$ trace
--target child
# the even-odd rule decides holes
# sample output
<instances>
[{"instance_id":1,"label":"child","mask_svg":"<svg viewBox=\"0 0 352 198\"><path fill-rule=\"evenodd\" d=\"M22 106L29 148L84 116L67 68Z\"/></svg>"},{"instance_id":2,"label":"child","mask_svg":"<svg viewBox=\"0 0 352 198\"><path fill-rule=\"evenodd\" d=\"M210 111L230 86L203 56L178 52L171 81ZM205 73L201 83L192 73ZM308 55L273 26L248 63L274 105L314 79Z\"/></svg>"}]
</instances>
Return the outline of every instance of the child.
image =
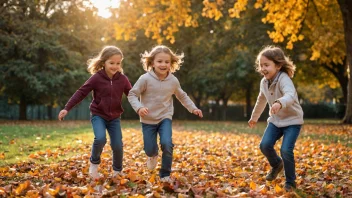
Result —
<instances>
[{"instance_id":1,"label":"child","mask_svg":"<svg viewBox=\"0 0 352 198\"><path fill-rule=\"evenodd\" d=\"M286 191L290 191L296 188L296 183L294 155L293 150L303 122L303 112L298 100L297 93L291 78L293 77L296 67L290 59L284 55L284 53L280 48L272 46L268 46L261 51L257 57L256 64L256 71L262 74L264 77L261 81L260 86L260 90L251 118L248 123L250 128L254 127L268 102L270 109L267 127L261 141L260 146L261 151L267 158L272 168L266 177L266 180L271 181L275 179L280 171L285 170L286 182L284 187ZM283 136L282 145L280 149L282 160L277 154L274 148L275 143Z\"/></svg>"},{"instance_id":2,"label":"child","mask_svg":"<svg viewBox=\"0 0 352 198\"><path fill-rule=\"evenodd\" d=\"M147 73L143 74L129 92L128 99L134 110L139 114L142 125L143 138L144 142L144 151L148 157L147 162L147 168L151 170L156 169L158 153L157 134L159 134L162 153L162 159L161 168L159 174L162 182L172 183L172 179L170 177L172 162L173 151L172 134L172 118L174 111L172 94L175 94L176 97L188 111L200 117L203 117L201 110L197 108L189 97L181 88L179 81L172 73L179 69L182 62L183 55L178 55L171 51L168 47L161 45L154 47L150 52L146 52L140 56L142 56L141 60L144 69ZM140 96L140 102L138 99Z\"/></svg>"},{"instance_id":3,"label":"child","mask_svg":"<svg viewBox=\"0 0 352 198\"><path fill-rule=\"evenodd\" d=\"M58 119L62 120L72 108L78 104L93 90L93 99L90 105L91 117L91 121L95 138L92 147L90 162L89 175L94 179L99 179L102 175L98 173L98 166L101 162L100 158L103 148L106 143L106 129L108 132L110 137L112 152L113 150L113 161L112 165L113 171L113 177L121 173L122 169L123 150L122 135L120 123L120 117L123 112L123 109L121 103L123 92L127 96L129 91L132 87L127 77L123 73L121 63L123 59L123 55L120 49L114 46L105 46L96 58L88 60L88 70L92 75L75 93L66 104L64 109L59 112Z\"/></svg>"}]
</instances>

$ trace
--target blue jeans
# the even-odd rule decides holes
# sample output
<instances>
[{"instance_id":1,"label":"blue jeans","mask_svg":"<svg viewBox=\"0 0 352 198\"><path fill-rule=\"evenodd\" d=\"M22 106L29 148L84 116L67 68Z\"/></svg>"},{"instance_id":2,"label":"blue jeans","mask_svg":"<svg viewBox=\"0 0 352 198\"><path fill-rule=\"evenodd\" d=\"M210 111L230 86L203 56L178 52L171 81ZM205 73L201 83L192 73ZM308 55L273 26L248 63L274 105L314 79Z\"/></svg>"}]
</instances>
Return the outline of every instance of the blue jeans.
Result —
<instances>
[{"instance_id":1,"label":"blue jeans","mask_svg":"<svg viewBox=\"0 0 352 198\"><path fill-rule=\"evenodd\" d=\"M144 150L147 156L152 157L158 155L158 151L159 149L157 143L157 134L159 133L160 138L160 142L162 153L162 163L161 168L158 175L162 178L168 176L170 176L172 163L173 153L173 148L174 146L172 142L172 119L163 119L160 123L156 124L148 124L142 123L142 128L144 144Z\"/></svg>"},{"instance_id":2,"label":"blue jeans","mask_svg":"<svg viewBox=\"0 0 352 198\"><path fill-rule=\"evenodd\" d=\"M295 184L296 175L295 174L295 165L293 149L294 150L295 143L300 133L301 125L292 125L285 127L280 128L271 123L269 123L262 138L260 145L260 151L265 155L269 162L272 167L277 167L282 160L283 160L286 179L286 183ZM275 143L279 140L283 135L282 145L280 151L282 159L278 156L274 148Z\"/></svg>"},{"instance_id":3,"label":"blue jeans","mask_svg":"<svg viewBox=\"0 0 352 198\"><path fill-rule=\"evenodd\" d=\"M122 134L120 122L120 118L115 119L110 121L108 121L97 115L92 115L91 121L94 133L94 140L91 153L90 162L93 164L100 164L101 160L100 158L104 147L107 141L106 136L106 130L108 131L110 138L110 143L113 154L113 160L112 167L113 165L113 170L117 171L121 171L122 169L123 149Z\"/></svg>"}]
</instances>

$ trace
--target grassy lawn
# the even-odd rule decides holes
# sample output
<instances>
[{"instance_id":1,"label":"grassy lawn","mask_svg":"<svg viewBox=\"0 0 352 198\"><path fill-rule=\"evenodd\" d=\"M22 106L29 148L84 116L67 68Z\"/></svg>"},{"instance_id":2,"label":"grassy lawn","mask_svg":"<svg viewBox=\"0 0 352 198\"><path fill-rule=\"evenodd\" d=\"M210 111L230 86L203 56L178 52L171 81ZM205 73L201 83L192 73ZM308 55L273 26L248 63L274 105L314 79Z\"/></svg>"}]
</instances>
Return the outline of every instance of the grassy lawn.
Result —
<instances>
[{"instance_id":1,"label":"grassy lawn","mask_svg":"<svg viewBox=\"0 0 352 198\"><path fill-rule=\"evenodd\" d=\"M69 157L76 153L75 147L85 145L90 147L94 137L91 126L90 121L65 121L61 122L57 121L18 121L14 122L8 121L2 121L0 124L0 166L11 164L18 162L32 160L45 163L60 160L64 157ZM306 120L299 138L310 139L327 143L340 143L352 148L352 133L347 125L340 125L338 120ZM247 134L256 135L261 137L266 127L267 122L259 122L255 128L251 129L248 127L246 122L221 122L199 121L174 121L173 125L174 130L183 131L203 131L207 133L212 133L217 132L224 133ZM28 157L32 154L42 151L54 151L58 149L65 150L66 147L68 149L64 156L59 155L54 158L42 158ZM130 121L122 120L122 127L124 135L130 129L141 130L139 121Z\"/></svg>"},{"instance_id":2,"label":"grassy lawn","mask_svg":"<svg viewBox=\"0 0 352 198\"><path fill-rule=\"evenodd\" d=\"M266 122L261 122L253 129L248 128L246 122L181 121L173 121L174 159L172 176L179 183L170 190L161 189L156 170L150 173L145 167L146 157L144 153L140 121L129 121L123 120L122 124L124 147L124 171L127 175L118 181L110 180L111 164L111 151L108 145L104 148L100 170L104 174L105 181L104 188L111 191L112 195L133 195L137 194L145 196L150 190L156 198L161 194L165 196L175 196L196 195L211 197L234 195L251 197L267 195L272 196L284 196L308 197L352 195L352 182L350 158L352 154L352 125L341 125L335 120L307 120L302 130L295 147L297 182L300 187L294 194L286 194L281 188L284 182L283 176L270 183L265 182L264 177L270 167L258 148L259 143L266 126ZM37 121L17 122L4 121L0 123L0 197L5 194L6 189L17 188L15 193L6 195L25 195L43 192L42 185L49 185L54 188L46 188L53 195L57 195L59 187L65 186L65 192L74 192L81 196L88 195L97 184L92 184L87 175L91 145L93 141L93 132L89 121ZM34 185L34 191L28 190L30 185ZM278 152L281 141L275 146Z\"/></svg>"}]
</instances>

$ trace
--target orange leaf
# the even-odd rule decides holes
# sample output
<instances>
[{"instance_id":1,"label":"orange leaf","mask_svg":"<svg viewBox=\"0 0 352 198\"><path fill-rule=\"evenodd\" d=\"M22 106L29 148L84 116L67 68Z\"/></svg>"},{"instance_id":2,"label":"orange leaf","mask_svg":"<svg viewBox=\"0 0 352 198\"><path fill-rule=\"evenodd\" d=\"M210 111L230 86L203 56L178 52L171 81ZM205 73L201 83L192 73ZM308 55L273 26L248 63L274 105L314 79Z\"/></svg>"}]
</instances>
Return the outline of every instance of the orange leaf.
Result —
<instances>
[{"instance_id":1,"label":"orange leaf","mask_svg":"<svg viewBox=\"0 0 352 198\"><path fill-rule=\"evenodd\" d=\"M277 185L275 187L275 191L276 193L280 193L283 192L283 189Z\"/></svg>"},{"instance_id":2,"label":"orange leaf","mask_svg":"<svg viewBox=\"0 0 352 198\"><path fill-rule=\"evenodd\" d=\"M256 184L252 181L251 180L250 187L252 190L256 190Z\"/></svg>"},{"instance_id":3,"label":"orange leaf","mask_svg":"<svg viewBox=\"0 0 352 198\"><path fill-rule=\"evenodd\" d=\"M333 185L332 183L328 185L324 188L329 189L333 189L335 187L334 184Z\"/></svg>"},{"instance_id":4,"label":"orange leaf","mask_svg":"<svg viewBox=\"0 0 352 198\"><path fill-rule=\"evenodd\" d=\"M155 183L155 178L156 176L154 172L148 181L152 183Z\"/></svg>"},{"instance_id":5,"label":"orange leaf","mask_svg":"<svg viewBox=\"0 0 352 198\"><path fill-rule=\"evenodd\" d=\"M159 198L162 196L157 192L155 191L154 190L153 195L154 197Z\"/></svg>"},{"instance_id":6,"label":"orange leaf","mask_svg":"<svg viewBox=\"0 0 352 198\"><path fill-rule=\"evenodd\" d=\"M122 185L126 184L129 180L127 179L123 179L121 180L120 181L121 186Z\"/></svg>"}]
</instances>

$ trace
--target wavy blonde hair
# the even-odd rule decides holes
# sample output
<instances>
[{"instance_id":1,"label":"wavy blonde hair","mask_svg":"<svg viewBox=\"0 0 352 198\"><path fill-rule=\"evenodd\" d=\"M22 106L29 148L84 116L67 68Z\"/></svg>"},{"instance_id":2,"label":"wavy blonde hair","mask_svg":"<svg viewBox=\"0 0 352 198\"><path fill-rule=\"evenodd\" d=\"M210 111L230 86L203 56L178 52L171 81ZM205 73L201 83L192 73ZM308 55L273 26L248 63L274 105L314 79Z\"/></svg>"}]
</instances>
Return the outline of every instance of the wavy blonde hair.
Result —
<instances>
[{"instance_id":1,"label":"wavy blonde hair","mask_svg":"<svg viewBox=\"0 0 352 198\"><path fill-rule=\"evenodd\" d=\"M173 73L180 69L181 64L183 63L184 53L178 54L174 53L169 47L163 45L159 45L154 47L153 47L151 51L150 52L146 51L142 54L141 55L141 62L145 71L150 71L152 68L152 64L155 58L155 57L158 53L162 53L162 52L170 55L171 59L171 66L170 70L172 74Z\"/></svg>"},{"instance_id":2,"label":"wavy blonde hair","mask_svg":"<svg viewBox=\"0 0 352 198\"><path fill-rule=\"evenodd\" d=\"M124 58L123 55L122 51L117 47L115 46L105 46L96 57L92 58L87 61L88 68L87 69L89 73L94 74L98 72L100 70L104 68L104 64L106 60L115 55L119 55L123 58L122 59ZM118 72L124 73L121 65L121 71Z\"/></svg>"},{"instance_id":3,"label":"wavy blonde hair","mask_svg":"<svg viewBox=\"0 0 352 198\"><path fill-rule=\"evenodd\" d=\"M290 78L293 78L296 68L296 67L290 59L290 58L286 56L281 48L274 46L266 46L265 48L261 50L261 52L257 55L255 68L257 72L261 73L260 70L260 60L261 56L265 56L268 59L274 62L276 66L281 66L280 72L281 71L287 73Z\"/></svg>"}]
</instances>

